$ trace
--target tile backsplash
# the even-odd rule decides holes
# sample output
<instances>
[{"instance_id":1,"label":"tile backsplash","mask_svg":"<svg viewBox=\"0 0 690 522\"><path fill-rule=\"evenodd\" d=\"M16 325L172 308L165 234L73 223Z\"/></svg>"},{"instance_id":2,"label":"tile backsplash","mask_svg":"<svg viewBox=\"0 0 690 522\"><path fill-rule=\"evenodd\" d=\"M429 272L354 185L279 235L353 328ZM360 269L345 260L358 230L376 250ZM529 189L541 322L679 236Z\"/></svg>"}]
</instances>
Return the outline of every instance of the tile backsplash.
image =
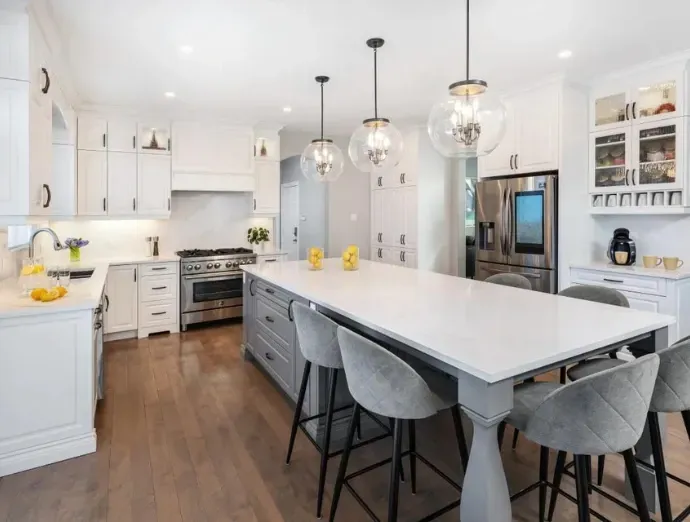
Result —
<instances>
[{"instance_id":1,"label":"tile backsplash","mask_svg":"<svg viewBox=\"0 0 690 522\"><path fill-rule=\"evenodd\" d=\"M21 263L21 259L27 255L26 251L10 252L7 248L7 231L0 228L0 281L9 277L16 277L18 274L18 267Z\"/></svg>"}]
</instances>

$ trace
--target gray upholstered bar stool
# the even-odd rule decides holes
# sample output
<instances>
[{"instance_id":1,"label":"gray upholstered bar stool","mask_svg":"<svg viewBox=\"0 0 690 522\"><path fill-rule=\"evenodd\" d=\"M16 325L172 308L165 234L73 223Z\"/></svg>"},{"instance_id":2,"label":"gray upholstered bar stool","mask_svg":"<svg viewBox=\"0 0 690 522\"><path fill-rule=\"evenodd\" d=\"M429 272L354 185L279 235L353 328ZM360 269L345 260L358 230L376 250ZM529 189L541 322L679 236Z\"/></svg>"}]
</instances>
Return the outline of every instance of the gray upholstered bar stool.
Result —
<instances>
[{"instance_id":1,"label":"gray upholstered bar stool","mask_svg":"<svg viewBox=\"0 0 690 522\"><path fill-rule=\"evenodd\" d=\"M485 279L485 282L529 290L533 289L528 279L518 274L504 273L493 275Z\"/></svg>"},{"instance_id":2,"label":"gray upholstered bar stool","mask_svg":"<svg viewBox=\"0 0 690 522\"><path fill-rule=\"evenodd\" d=\"M643 522L651 522L632 450L642 435L658 372L659 358L657 354L650 354L618 367L565 385L552 382L525 382L515 387L513 408L506 421L522 431L526 437L541 446L539 482L511 496L513 500L539 487L539 521L544 522L547 487L551 487L578 504L579 522L588 522L590 518L587 467L588 456L622 452L640 517ZM549 448L559 451L557 466L562 466L567 452L575 454L577 500L558 489L559 484L547 481Z\"/></svg>"},{"instance_id":3,"label":"gray upholstered bar stool","mask_svg":"<svg viewBox=\"0 0 690 522\"><path fill-rule=\"evenodd\" d=\"M443 410L452 409L456 434L464 470L467 462L467 452L458 403L457 383L453 380L425 378L421 375L427 372L415 370L412 366L381 346L343 327L339 327L337 333L349 389L356 402L349 426L347 439L335 486L329 521L334 521L342 488L346 487L365 510L375 521L379 519L349 484L350 480L391 462L387 521L397 522L399 484L398 477L401 458L410 455L410 477L412 492L416 493L416 460L420 460L460 492L462 488L427 460L416 452L415 420L427 418ZM357 415L360 408L364 408L374 413L394 419L393 456L346 476L349 457L355 432ZM460 504L459 499L423 518L425 522L442 515ZM410 449L402 453L403 420L408 421Z\"/></svg>"},{"instance_id":4,"label":"gray upholstered bar stool","mask_svg":"<svg viewBox=\"0 0 690 522\"><path fill-rule=\"evenodd\" d=\"M296 435L298 428L302 428L303 432L321 453L321 458L317 502L317 517L321 518L325 482L328 460L342 453L342 451L330 452L331 431L334 413L350 408L352 404L335 409L335 399L338 371L344 369L337 337L338 325L327 317L298 302L293 301L291 308L293 315L300 349L306 361L293 420L286 459L286 464L290 463ZM311 371L312 365L328 368L329 380L327 407L326 412L301 419L303 405ZM304 428L303 423L326 416L323 446L319 445ZM357 447L377 441L390 436L391 430L383 434L358 443ZM373 420L384 428L380 421L372 416ZM356 420L359 429L359 413Z\"/></svg>"},{"instance_id":5,"label":"gray upholstered bar stool","mask_svg":"<svg viewBox=\"0 0 690 522\"><path fill-rule=\"evenodd\" d=\"M690 438L690 338L686 337L668 348L658 352L660 363L658 375L653 394L648 415L648 419L654 467L643 461L637 460L643 466L655 471L662 522L672 522L674 519L671 510L668 482L668 478L690 488L690 482L666 472L659 418L659 413L681 413L689 440ZM591 359L570 369L567 374L574 382L624 364L626 362L616 359ZM554 482L560 482L565 466L557 467ZM680 521L690 516L690 505L675 520ZM603 477L604 463L602 458L599 465L599 486ZM625 507L616 499L597 488L597 492Z\"/></svg>"}]
</instances>

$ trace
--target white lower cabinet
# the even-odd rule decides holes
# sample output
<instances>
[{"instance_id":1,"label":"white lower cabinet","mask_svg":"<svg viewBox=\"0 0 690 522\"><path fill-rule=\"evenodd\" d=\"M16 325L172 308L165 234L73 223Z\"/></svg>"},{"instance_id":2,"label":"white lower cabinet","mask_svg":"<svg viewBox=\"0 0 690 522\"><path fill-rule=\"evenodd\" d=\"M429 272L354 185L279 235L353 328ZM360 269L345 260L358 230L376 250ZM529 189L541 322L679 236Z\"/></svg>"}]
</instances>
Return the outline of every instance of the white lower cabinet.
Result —
<instances>
[{"instance_id":1,"label":"white lower cabinet","mask_svg":"<svg viewBox=\"0 0 690 522\"><path fill-rule=\"evenodd\" d=\"M279 252L277 253L269 254L265 254L259 253L257 256L257 264L261 265L262 264L270 263L283 262L287 260L287 252Z\"/></svg>"},{"instance_id":2,"label":"white lower cabinet","mask_svg":"<svg viewBox=\"0 0 690 522\"><path fill-rule=\"evenodd\" d=\"M138 305L138 287L137 283L138 271L137 265L122 265L109 267L106 289L106 296L104 334L118 333L136 330L138 323L137 309Z\"/></svg>"},{"instance_id":3,"label":"white lower cabinet","mask_svg":"<svg viewBox=\"0 0 690 522\"><path fill-rule=\"evenodd\" d=\"M408 250L386 247L380 247L376 245L372 245L371 249L372 253L372 261L388 264L403 266L410 268L417 268L417 252L414 250Z\"/></svg>"}]
</instances>

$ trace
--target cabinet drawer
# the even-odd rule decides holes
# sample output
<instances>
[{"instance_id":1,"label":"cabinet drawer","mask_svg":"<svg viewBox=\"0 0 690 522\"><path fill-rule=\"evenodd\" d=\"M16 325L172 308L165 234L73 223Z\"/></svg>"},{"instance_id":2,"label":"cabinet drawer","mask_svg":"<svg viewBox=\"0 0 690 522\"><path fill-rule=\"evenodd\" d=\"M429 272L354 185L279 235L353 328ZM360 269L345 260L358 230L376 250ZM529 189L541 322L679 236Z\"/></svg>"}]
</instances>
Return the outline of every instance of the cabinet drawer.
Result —
<instances>
[{"instance_id":1,"label":"cabinet drawer","mask_svg":"<svg viewBox=\"0 0 690 522\"><path fill-rule=\"evenodd\" d=\"M177 274L179 264L176 262L171 262L167 263L156 263L144 264L140 265L140 274L143 278L148 275Z\"/></svg>"},{"instance_id":2,"label":"cabinet drawer","mask_svg":"<svg viewBox=\"0 0 690 522\"><path fill-rule=\"evenodd\" d=\"M261 265L262 264L269 263L284 262L288 255L282 254L275 254L277 255L263 256L257 256L257 263Z\"/></svg>"},{"instance_id":3,"label":"cabinet drawer","mask_svg":"<svg viewBox=\"0 0 690 522\"><path fill-rule=\"evenodd\" d=\"M140 306L139 315L139 327L142 328L172 324L176 322L177 318L176 301L158 301L160 302L145 303Z\"/></svg>"},{"instance_id":4,"label":"cabinet drawer","mask_svg":"<svg viewBox=\"0 0 690 522\"><path fill-rule=\"evenodd\" d=\"M178 279L176 274L168 274L170 275L152 276L145 276L140 279L139 292L140 302L148 302L166 300L175 300L177 296L177 285Z\"/></svg>"},{"instance_id":5,"label":"cabinet drawer","mask_svg":"<svg viewBox=\"0 0 690 522\"><path fill-rule=\"evenodd\" d=\"M288 355L286 356L277 346L263 328L259 326L256 336L256 343L254 353L255 357L269 372L278 382L279 385L287 392L292 394L294 383L294 372L293 359Z\"/></svg>"},{"instance_id":6,"label":"cabinet drawer","mask_svg":"<svg viewBox=\"0 0 690 522\"><path fill-rule=\"evenodd\" d=\"M289 294L261 280L257 280L255 287L259 296L263 296L274 302L286 310L286 312L291 299Z\"/></svg>"},{"instance_id":7,"label":"cabinet drawer","mask_svg":"<svg viewBox=\"0 0 690 522\"><path fill-rule=\"evenodd\" d=\"M612 288L623 291L630 291L639 293L663 296L667 296L667 282L665 278L649 277L636 275L594 270L578 269L571 269L571 279L573 283L596 285Z\"/></svg>"},{"instance_id":8,"label":"cabinet drawer","mask_svg":"<svg viewBox=\"0 0 690 522\"><path fill-rule=\"evenodd\" d=\"M285 310L273 304L263 297L259 296L256 305L256 318L264 327L289 346L293 344L292 342L295 334L294 325L290 320Z\"/></svg>"}]
</instances>

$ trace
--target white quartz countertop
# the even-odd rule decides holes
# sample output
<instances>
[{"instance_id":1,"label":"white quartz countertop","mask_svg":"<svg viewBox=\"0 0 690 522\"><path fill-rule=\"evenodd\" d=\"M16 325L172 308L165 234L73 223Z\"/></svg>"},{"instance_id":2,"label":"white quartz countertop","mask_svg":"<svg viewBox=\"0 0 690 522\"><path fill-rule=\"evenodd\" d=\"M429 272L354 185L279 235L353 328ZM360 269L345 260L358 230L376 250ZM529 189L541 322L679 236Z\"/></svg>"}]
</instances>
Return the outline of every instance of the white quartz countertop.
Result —
<instances>
[{"instance_id":1,"label":"white quartz countertop","mask_svg":"<svg viewBox=\"0 0 690 522\"><path fill-rule=\"evenodd\" d=\"M660 267L650 268L645 268L640 258L639 265L625 266L616 265L606 262L571 263L571 268L603 271L613 273L669 279L676 280L680 280L690 278L690 263L687 269L684 267L674 270L666 270L661 263Z\"/></svg>"},{"instance_id":2,"label":"white quartz countertop","mask_svg":"<svg viewBox=\"0 0 690 522\"><path fill-rule=\"evenodd\" d=\"M263 250L259 249L254 249L254 253L258 256L260 257L267 256L286 255L288 253L284 251L277 248L273 248L267 247Z\"/></svg>"},{"instance_id":3,"label":"white quartz countertop","mask_svg":"<svg viewBox=\"0 0 690 522\"><path fill-rule=\"evenodd\" d=\"M83 266L86 267L104 263L111 265L116 265L139 264L165 262L179 262L180 258L176 254L168 253L155 257L149 257L142 254L116 255L104 257L100 256L91 257L82 250L81 261L78 263L69 262L69 250L56 252L49 252L44 257L47 265Z\"/></svg>"},{"instance_id":4,"label":"white quartz countertop","mask_svg":"<svg viewBox=\"0 0 690 522\"><path fill-rule=\"evenodd\" d=\"M359 271L349 272L342 270L340 259L326 259L323 271L310 271L305 261L243 266L246 272L340 314L349 319L489 382L505 380L665 327L676 322L673 317L486 283L467 279L361 260Z\"/></svg>"}]
</instances>

